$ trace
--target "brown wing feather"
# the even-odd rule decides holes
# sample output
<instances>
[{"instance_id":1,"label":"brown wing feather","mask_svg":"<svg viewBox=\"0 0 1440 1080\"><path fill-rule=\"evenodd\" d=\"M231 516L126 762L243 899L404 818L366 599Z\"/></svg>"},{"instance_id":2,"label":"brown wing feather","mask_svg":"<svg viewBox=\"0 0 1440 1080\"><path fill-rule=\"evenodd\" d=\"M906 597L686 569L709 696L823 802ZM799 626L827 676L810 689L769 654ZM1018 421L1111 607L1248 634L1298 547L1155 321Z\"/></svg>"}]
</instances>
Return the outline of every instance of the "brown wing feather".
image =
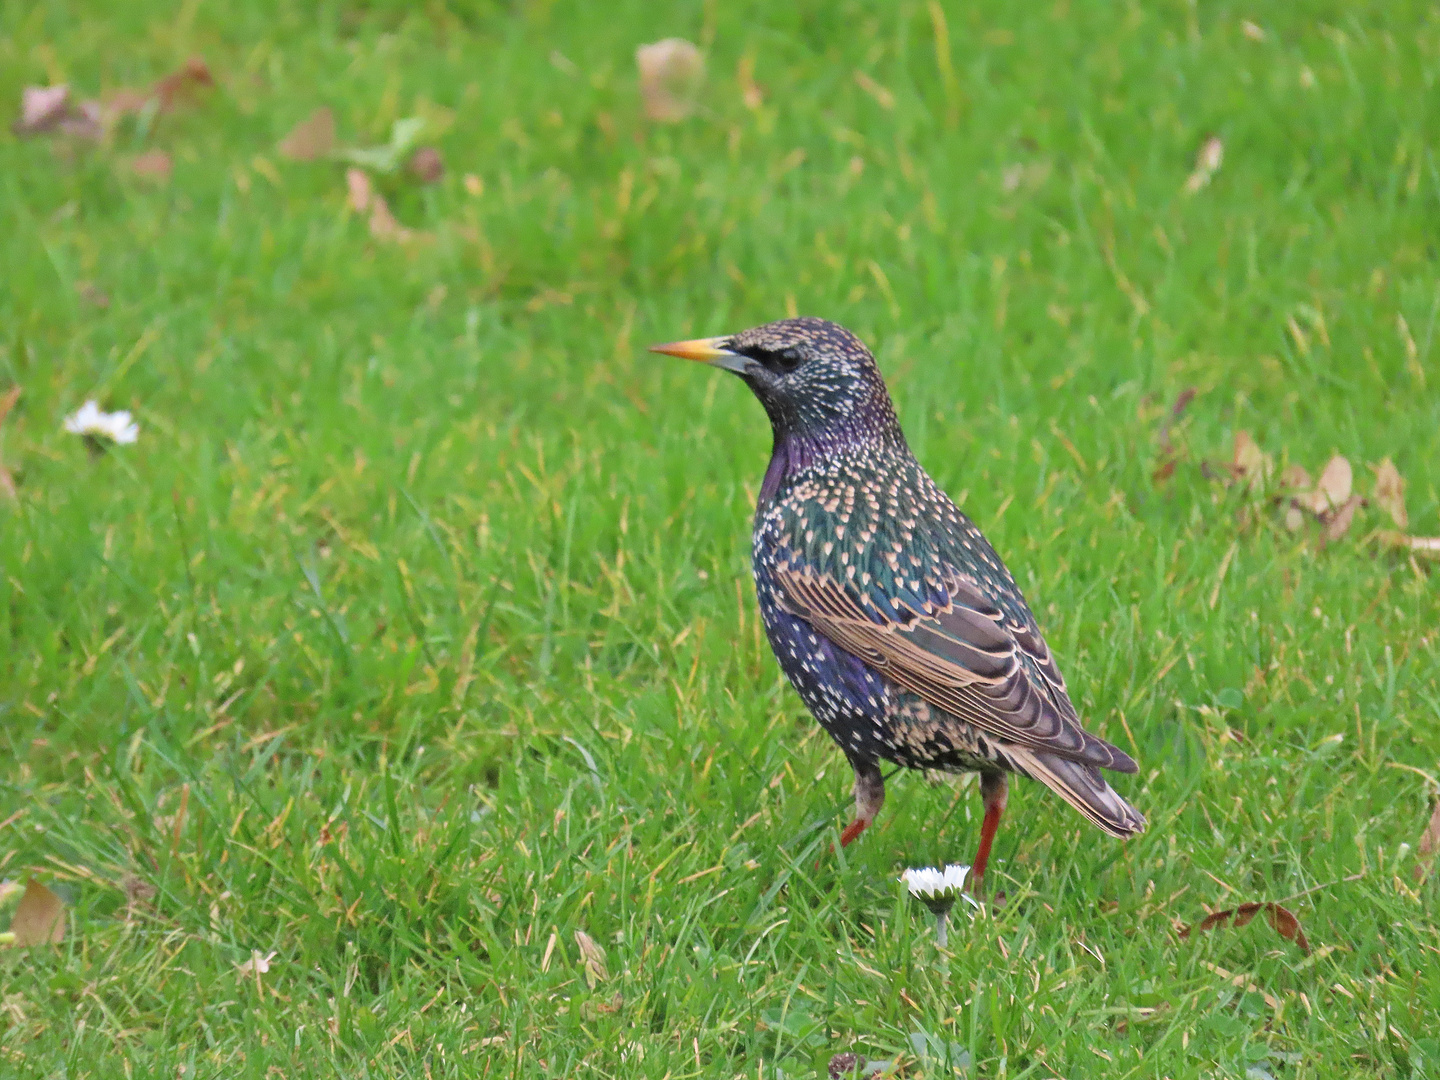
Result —
<instances>
[{"instance_id":1,"label":"brown wing feather","mask_svg":"<svg viewBox=\"0 0 1440 1080\"><path fill-rule=\"evenodd\" d=\"M782 566L775 573L788 607L839 646L856 655L899 686L935 706L1010 744L1062 758L1131 773L1138 769L1132 758L1082 728L1044 641L1028 627L1006 626L1003 613L963 578L946 584L952 600L943 608L930 605L899 621L882 621L829 576Z\"/></svg>"}]
</instances>

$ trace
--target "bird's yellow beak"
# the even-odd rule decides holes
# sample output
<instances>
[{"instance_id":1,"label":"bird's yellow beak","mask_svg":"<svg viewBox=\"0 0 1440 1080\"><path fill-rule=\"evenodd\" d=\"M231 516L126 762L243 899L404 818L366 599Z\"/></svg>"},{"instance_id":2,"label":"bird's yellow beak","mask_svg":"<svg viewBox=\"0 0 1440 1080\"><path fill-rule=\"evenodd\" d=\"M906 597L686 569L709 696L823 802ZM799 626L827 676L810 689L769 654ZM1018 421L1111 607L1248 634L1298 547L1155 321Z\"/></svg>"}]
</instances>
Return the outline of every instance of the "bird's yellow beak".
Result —
<instances>
[{"instance_id":1,"label":"bird's yellow beak","mask_svg":"<svg viewBox=\"0 0 1440 1080\"><path fill-rule=\"evenodd\" d=\"M729 339L722 337L716 337L681 341L651 346L649 351L701 362L738 373L744 373L747 358L719 346Z\"/></svg>"},{"instance_id":2,"label":"bird's yellow beak","mask_svg":"<svg viewBox=\"0 0 1440 1080\"><path fill-rule=\"evenodd\" d=\"M728 354L715 346L724 338L702 338L655 345L651 346L649 351L666 354L686 359L709 363L715 359Z\"/></svg>"}]
</instances>

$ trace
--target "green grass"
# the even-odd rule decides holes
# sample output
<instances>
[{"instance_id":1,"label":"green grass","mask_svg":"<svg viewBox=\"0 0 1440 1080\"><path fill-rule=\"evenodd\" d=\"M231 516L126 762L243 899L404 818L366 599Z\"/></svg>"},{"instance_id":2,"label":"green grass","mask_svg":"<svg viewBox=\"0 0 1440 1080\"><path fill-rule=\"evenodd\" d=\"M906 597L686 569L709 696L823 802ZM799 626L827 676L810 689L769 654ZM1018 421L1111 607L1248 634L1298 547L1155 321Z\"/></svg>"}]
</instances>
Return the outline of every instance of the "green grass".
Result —
<instances>
[{"instance_id":1,"label":"green grass","mask_svg":"<svg viewBox=\"0 0 1440 1080\"><path fill-rule=\"evenodd\" d=\"M1440 360L1436 354L1440 20L1421 3L945 5L946 53L928 4L491 4L484 1L176 4L23 1L0 5L0 102L11 108L25 84L69 80L81 94L149 82L199 52L220 84L204 102L78 154L0 134L0 389L24 387L0 440L21 497L0 512L0 878L42 877L71 904L60 948L0 951L0 1075L25 1076L795 1077L846 1048L893 1059L916 1029L965 1047L979 1076L1405 1077L1440 1070L1440 886L1412 874L1440 768L1439 609L1432 567L1360 542L1383 518L1367 509L1342 543L1284 530L1276 509L1201 474L1245 428L1283 464L1349 456L1362 489L1387 454L1406 476L1413 532L1440 535ZM1043 789L1018 784L993 865L1010 903L955 928L946 976L923 915L894 882L903 866L971 857L979 823L975 788L900 776L876 828L840 857L825 854L848 807L849 770L785 684L760 635L748 573L749 520L770 437L759 408L736 380L642 352L647 342L740 329L797 310L843 321L874 346L918 456L988 532L1027 592L1089 724L1142 762L1119 786L1151 819L1150 831L1125 845L1104 838ZM340 167L280 160L275 141L322 103L348 145L382 141L396 117L452 109L439 185L387 187L400 221L432 238L407 247L376 242L346 205ZM633 48L672 33L702 43L711 69L699 116L670 128L641 120ZM1178 928L1245 900L1284 900L1316 948L1308 959L1259 921L1180 942ZM94 459L59 422L88 396L137 412L140 442ZM1185 387L1200 391L1175 433L1184 457L1168 484L1153 484L1159 419ZM1224 166L1196 196L1181 189L1208 134L1224 138ZM168 185L134 179L125 160L156 146L174 155ZM584 966L577 930L605 949L604 980ZM765 99L747 109L737 73L748 57ZM259 981L236 968L255 949L276 957ZM103 311L80 298L77 280L110 294ZM907 1076L948 1075L909 1057Z\"/></svg>"}]
</instances>

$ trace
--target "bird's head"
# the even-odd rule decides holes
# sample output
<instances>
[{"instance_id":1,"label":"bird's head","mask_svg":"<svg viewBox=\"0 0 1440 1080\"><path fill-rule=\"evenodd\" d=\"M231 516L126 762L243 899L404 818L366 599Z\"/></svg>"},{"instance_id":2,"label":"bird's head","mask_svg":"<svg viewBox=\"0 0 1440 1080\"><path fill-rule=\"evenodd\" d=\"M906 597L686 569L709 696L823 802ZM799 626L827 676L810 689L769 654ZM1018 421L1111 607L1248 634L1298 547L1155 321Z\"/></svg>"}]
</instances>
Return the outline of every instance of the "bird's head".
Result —
<instances>
[{"instance_id":1,"label":"bird's head","mask_svg":"<svg viewBox=\"0 0 1440 1080\"><path fill-rule=\"evenodd\" d=\"M844 438L871 435L900 437L893 406L872 354L852 332L830 321L809 317L780 320L731 335L652 346L652 351L703 362L738 374L763 404L778 440L799 436Z\"/></svg>"}]
</instances>

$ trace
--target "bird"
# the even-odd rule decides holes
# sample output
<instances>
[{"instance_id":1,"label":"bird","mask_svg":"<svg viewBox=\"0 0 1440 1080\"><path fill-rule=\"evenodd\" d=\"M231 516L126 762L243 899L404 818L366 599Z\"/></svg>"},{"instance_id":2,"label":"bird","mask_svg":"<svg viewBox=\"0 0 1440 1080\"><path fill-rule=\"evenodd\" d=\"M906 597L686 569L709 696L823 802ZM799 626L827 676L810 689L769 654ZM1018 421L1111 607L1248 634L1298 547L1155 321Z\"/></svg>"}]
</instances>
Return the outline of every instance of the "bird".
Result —
<instances>
[{"instance_id":1,"label":"bird","mask_svg":"<svg viewBox=\"0 0 1440 1080\"><path fill-rule=\"evenodd\" d=\"M777 662L813 716L844 753L854 773L855 816L840 835L847 847L874 821L885 800L882 762L906 768L978 774L984 814L970 881L980 893L1006 800L1010 773L1038 781L1111 836L1123 838L1143 832L1147 819L1105 781L1100 769L1135 774L1138 765L1128 754L1084 729L1057 664L1015 579L985 537L922 467L905 440L888 390L872 353L854 333L829 320L799 316L727 335L651 346L651 351L701 362L737 374L762 404L773 430L772 453L758 493L752 540L752 569L761 619Z\"/></svg>"}]
</instances>

